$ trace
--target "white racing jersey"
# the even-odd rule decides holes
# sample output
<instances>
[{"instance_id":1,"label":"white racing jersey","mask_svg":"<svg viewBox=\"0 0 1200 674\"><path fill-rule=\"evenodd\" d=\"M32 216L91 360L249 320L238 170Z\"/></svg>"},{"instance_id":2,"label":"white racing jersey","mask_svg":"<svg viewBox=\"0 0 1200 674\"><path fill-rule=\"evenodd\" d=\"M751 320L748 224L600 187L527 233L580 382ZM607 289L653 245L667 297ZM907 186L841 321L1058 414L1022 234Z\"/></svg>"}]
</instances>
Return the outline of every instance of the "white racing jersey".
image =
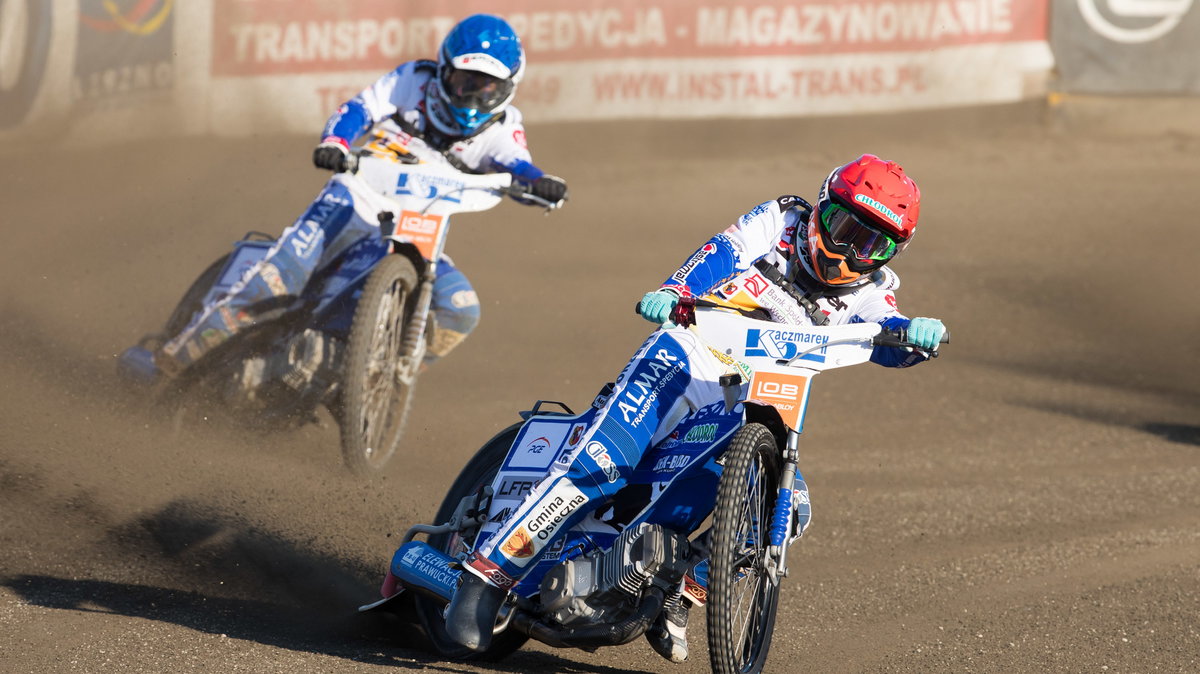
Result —
<instances>
[{"instance_id":1,"label":"white racing jersey","mask_svg":"<svg viewBox=\"0 0 1200 674\"><path fill-rule=\"evenodd\" d=\"M805 239L796 235L799 228L806 228L811 206L799 197L786 195L758 205L697 250L661 286L686 297L693 296L749 310L762 310L777 322L799 325L863 323L878 323L890 328L906 325L908 320L898 309L894 292L900 285L898 276L885 266L855 284L840 288L825 288L816 283L790 283L785 279L812 278L803 266ZM887 367L906 367L925 360L924 355L911 349L879 347L872 360Z\"/></svg>"},{"instance_id":2,"label":"white racing jersey","mask_svg":"<svg viewBox=\"0 0 1200 674\"><path fill-rule=\"evenodd\" d=\"M698 250L664 282L663 287L687 296L704 296L710 300L749 309L763 309L774 321L802 325L814 324L812 316L793 294L788 292L778 279L808 274L803 268L796 269L804 252L795 248L797 228L806 228L809 210L806 202L794 196L783 196L757 206ZM894 290L899 287L899 277L885 266L859 283L846 289L826 289L809 296L831 325L864 322L882 323L891 317L904 318L897 309ZM761 266L771 266L779 275L762 271ZM793 286L803 296L803 286Z\"/></svg>"},{"instance_id":3,"label":"white racing jersey","mask_svg":"<svg viewBox=\"0 0 1200 674\"><path fill-rule=\"evenodd\" d=\"M342 106L325 124L323 138L327 141L335 139L348 146L369 131L373 132L371 141L385 145L391 142L399 148L428 147L445 153L447 157L467 170L480 173L509 172L526 181L535 180L542 173L532 165L520 111L510 104L495 120L485 124L473 134L464 138L448 137L440 133L427 117L425 92L436 73L436 62L419 60L405 63L384 75Z\"/></svg>"}]
</instances>

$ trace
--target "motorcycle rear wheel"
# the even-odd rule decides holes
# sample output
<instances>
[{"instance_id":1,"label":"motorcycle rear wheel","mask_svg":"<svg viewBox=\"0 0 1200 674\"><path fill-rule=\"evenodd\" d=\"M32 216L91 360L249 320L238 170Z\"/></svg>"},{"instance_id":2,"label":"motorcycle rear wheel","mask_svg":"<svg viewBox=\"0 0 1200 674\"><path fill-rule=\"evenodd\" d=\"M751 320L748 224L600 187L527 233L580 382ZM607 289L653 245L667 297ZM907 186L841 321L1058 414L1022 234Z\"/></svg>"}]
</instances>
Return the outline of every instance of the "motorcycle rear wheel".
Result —
<instances>
[{"instance_id":1,"label":"motorcycle rear wheel","mask_svg":"<svg viewBox=\"0 0 1200 674\"><path fill-rule=\"evenodd\" d=\"M183 295L165 324L163 333L168 337L174 337L182 332L190 323L192 319L203 307L204 298L212 287L217 281L230 256L228 252L214 261L196 278Z\"/></svg>"},{"instance_id":2,"label":"motorcycle rear wheel","mask_svg":"<svg viewBox=\"0 0 1200 674\"><path fill-rule=\"evenodd\" d=\"M416 381L406 385L397 380L396 369L402 348L404 332L411 316L417 274L412 262L402 255L389 255L381 259L368 278L356 308L348 341L338 412L344 463L352 473L364 477L378 473L394 454L403 434Z\"/></svg>"},{"instance_id":3,"label":"motorcycle rear wheel","mask_svg":"<svg viewBox=\"0 0 1200 674\"><path fill-rule=\"evenodd\" d=\"M486 443L467 463L447 493L434 521L440 524L449 520L463 499L478 494L483 487L491 485L522 425L517 423L502 431ZM415 596L415 606L423 628L431 644L442 656L459 660L479 660L494 661L502 659L518 649L528 640L527 636L511 628L494 636L490 647L482 653L473 652L454 641L446 632L443 612L446 605L421 596ZM438 534L429 537L427 544L453 557L461 559L467 551L473 549L480 527L468 530Z\"/></svg>"},{"instance_id":4,"label":"motorcycle rear wheel","mask_svg":"<svg viewBox=\"0 0 1200 674\"><path fill-rule=\"evenodd\" d=\"M710 561L710 582L707 609L708 641L712 671L718 674L748 674L762 671L769 650L780 594L780 585L767 577L766 561L768 552L770 523L780 478L780 459L774 435L762 424L748 424L736 433L724 455L725 461L715 506Z\"/></svg>"}]
</instances>

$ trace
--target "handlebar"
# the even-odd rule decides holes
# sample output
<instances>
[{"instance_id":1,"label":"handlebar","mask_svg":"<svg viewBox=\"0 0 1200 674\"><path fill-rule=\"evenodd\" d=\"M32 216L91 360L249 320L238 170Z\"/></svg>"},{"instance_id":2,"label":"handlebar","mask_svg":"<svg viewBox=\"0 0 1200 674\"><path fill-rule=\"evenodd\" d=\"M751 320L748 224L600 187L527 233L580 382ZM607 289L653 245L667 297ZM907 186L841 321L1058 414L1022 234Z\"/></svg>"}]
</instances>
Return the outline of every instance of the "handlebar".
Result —
<instances>
[{"instance_id":1,"label":"handlebar","mask_svg":"<svg viewBox=\"0 0 1200 674\"><path fill-rule=\"evenodd\" d=\"M514 181L508 187L501 190L506 196L544 207L547 212L555 210L561 207L562 202L551 202L532 193L532 186L522 183Z\"/></svg>"},{"instance_id":2,"label":"handlebar","mask_svg":"<svg viewBox=\"0 0 1200 674\"><path fill-rule=\"evenodd\" d=\"M755 318L761 318L754 311L692 297L681 297L671 314L670 321L682 327L688 327L696 322L695 308L717 308L735 311L746 317ZM880 333L872 338L872 345L877 346L909 348L915 348L930 353L932 357L937 357L937 351L926 349L907 341L907 328L882 328ZM938 343L945 344L950 343L950 334L947 329ZM641 300L634 305L634 312L640 314Z\"/></svg>"},{"instance_id":3,"label":"handlebar","mask_svg":"<svg viewBox=\"0 0 1200 674\"><path fill-rule=\"evenodd\" d=\"M498 193L511 198L543 207L548 212L561 208L562 202L551 202L532 193L532 186L514 181L508 187L497 189ZM359 158L363 156L375 156L375 152L365 147L355 146L345 158L343 165L340 170L333 171L333 173L347 173L356 174L359 167ZM415 154L401 154L397 153L394 158L402 164L419 164L423 161Z\"/></svg>"},{"instance_id":4,"label":"handlebar","mask_svg":"<svg viewBox=\"0 0 1200 674\"><path fill-rule=\"evenodd\" d=\"M748 318L763 319L763 313L734 306L722 304L699 298L689 297L681 297L672 312L669 320L673 323L682 327L687 327L695 323L695 307L708 308L719 308L734 311ZM634 305L634 312L640 315L641 311L641 300Z\"/></svg>"},{"instance_id":5,"label":"handlebar","mask_svg":"<svg viewBox=\"0 0 1200 674\"><path fill-rule=\"evenodd\" d=\"M894 347L909 347L920 348L907 341L907 332L906 328L900 328L892 329L884 328L880 334L873 338L872 345ZM947 329L938 343L947 344L950 342L950 334Z\"/></svg>"}]
</instances>

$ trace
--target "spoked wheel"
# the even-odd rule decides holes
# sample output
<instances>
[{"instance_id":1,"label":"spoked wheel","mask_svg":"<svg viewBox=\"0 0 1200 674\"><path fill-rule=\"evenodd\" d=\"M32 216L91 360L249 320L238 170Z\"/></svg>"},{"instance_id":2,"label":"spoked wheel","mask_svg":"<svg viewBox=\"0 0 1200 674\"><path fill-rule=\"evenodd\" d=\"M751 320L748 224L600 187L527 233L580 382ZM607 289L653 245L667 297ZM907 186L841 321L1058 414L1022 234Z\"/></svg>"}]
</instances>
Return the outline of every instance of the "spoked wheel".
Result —
<instances>
[{"instance_id":1,"label":"spoked wheel","mask_svg":"<svg viewBox=\"0 0 1200 674\"><path fill-rule=\"evenodd\" d=\"M498 434L480 449L464 468L448 492L437 514L435 522L442 523L450 519L463 499L479 495L483 487L491 485L522 425L516 424ZM527 640L526 636L512 629L495 634L488 650L482 653L476 653L458 644L446 632L443 613L445 604L417 595L415 599L417 611L426 634L434 648L443 656L455 659L499 660L520 648ZM464 530L433 535L428 540L429 545L459 560L474 548L479 526Z\"/></svg>"},{"instance_id":2,"label":"spoked wheel","mask_svg":"<svg viewBox=\"0 0 1200 674\"><path fill-rule=\"evenodd\" d=\"M417 274L411 261L400 255L388 255L381 260L368 278L356 309L348 342L339 410L342 450L345 464L356 475L367 476L378 472L393 455L402 436L415 384L415 373L419 363L407 365L413 374L406 383L401 381L399 369L402 364L403 337L410 315Z\"/></svg>"},{"instance_id":3,"label":"spoked wheel","mask_svg":"<svg viewBox=\"0 0 1200 674\"><path fill-rule=\"evenodd\" d=\"M710 592L707 607L708 640L712 670L718 674L749 673L760 672L765 664L773 631L780 590L777 579L771 578L767 562L770 523L780 477L780 457L773 434L762 424L748 424L736 433L727 449L715 507L710 562Z\"/></svg>"}]
</instances>

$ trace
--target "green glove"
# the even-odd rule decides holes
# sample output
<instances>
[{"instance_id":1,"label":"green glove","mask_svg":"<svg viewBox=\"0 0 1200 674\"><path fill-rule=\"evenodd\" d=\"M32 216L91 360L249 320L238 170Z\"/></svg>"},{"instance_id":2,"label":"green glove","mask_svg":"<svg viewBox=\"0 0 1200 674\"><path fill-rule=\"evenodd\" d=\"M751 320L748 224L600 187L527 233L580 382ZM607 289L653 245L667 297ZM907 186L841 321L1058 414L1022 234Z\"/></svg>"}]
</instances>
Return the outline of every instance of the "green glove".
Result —
<instances>
[{"instance_id":1,"label":"green glove","mask_svg":"<svg viewBox=\"0 0 1200 674\"><path fill-rule=\"evenodd\" d=\"M939 319L919 317L912 319L907 329L907 340L922 349L931 350L936 349L947 330Z\"/></svg>"},{"instance_id":2,"label":"green glove","mask_svg":"<svg viewBox=\"0 0 1200 674\"><path fill-rule=\"evenodd\" d=\"M662 289L645 294L638 306L639 312L646 320L660 325L668 322L672 313L680 298L674 293Z\"/></svg>"}]
</instances>

